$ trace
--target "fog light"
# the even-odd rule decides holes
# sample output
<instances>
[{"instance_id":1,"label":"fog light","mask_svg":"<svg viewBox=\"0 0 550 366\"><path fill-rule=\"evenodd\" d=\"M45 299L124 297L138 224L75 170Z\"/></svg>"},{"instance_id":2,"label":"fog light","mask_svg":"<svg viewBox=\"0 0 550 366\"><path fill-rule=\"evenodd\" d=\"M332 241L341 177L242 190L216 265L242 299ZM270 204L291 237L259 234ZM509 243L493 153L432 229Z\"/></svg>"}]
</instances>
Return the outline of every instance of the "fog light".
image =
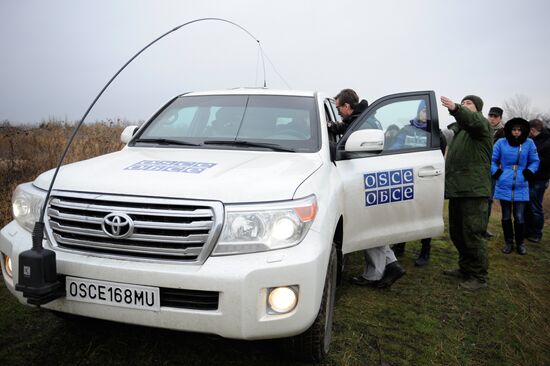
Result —
<instances>
[{"instance_id":1,"label":"fog light","mask_svg":"<svg viewBox=\"0 0 550 366\"><path fill-rule=\"evenodd\" d=\"M293 310L297 303L297 291L296 291L289 287L279 287L271 289L268 298L268 305L269 309L278 314L287 313Z\"/></svg>"},{"instance_id":2,"label":"fog light","mask_svg":"<svg viewBox=\"0 0 550 366\"><path fill-rule=\"evenodd\" d=\"M6 271L10 278L12 277L12 262L10 257L5 255L4 256L4 263Z\"/></svg>"}]
</instances>

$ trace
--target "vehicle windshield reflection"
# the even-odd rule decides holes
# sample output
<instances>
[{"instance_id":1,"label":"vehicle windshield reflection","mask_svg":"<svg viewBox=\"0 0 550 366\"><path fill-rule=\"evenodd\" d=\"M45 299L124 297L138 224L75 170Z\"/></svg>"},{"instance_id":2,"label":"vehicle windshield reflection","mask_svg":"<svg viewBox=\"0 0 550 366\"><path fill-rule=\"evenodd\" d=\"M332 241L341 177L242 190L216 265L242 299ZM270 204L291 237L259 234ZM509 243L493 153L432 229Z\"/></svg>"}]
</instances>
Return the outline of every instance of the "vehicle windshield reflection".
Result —
<instances>
[{"instance_id":1,"label":"vehicle windshield reflection","mask_svg":"<svg viewBox=\"0 0 550 366\"><path fill-rule=\"evenodd\" d=\"M186 95L175 99L141 130L133 143L167 144L208 148L213 148L217 145L222 146L231 146L237 149L259 148L264 150L298 152L315 152L320 150L319 119L314 98L305 96L273 95L226 95L190 96Z\"/></svg>"}]
</instances>

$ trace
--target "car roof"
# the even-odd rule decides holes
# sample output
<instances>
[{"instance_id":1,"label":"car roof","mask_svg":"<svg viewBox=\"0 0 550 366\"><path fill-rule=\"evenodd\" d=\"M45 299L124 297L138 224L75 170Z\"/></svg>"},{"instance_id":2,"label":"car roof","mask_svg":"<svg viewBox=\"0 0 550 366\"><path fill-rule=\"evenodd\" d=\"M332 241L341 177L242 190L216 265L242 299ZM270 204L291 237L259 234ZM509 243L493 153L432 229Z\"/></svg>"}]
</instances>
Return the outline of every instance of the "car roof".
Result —
<instances>
[{"instance_id":1,"label":"car roof","mask_svg":"<svg viewBox=\"0 0 550 366\"><path fill-rule=\"evenodd\" d=\"M234 88L234 89L203 91L188 92L183 95L187 96L197 96L220 95L270 95L293 96L303 96L314 97L317 93L313 91L281 90L283 89L256 88Z\"/></svg>"}]
</instances>

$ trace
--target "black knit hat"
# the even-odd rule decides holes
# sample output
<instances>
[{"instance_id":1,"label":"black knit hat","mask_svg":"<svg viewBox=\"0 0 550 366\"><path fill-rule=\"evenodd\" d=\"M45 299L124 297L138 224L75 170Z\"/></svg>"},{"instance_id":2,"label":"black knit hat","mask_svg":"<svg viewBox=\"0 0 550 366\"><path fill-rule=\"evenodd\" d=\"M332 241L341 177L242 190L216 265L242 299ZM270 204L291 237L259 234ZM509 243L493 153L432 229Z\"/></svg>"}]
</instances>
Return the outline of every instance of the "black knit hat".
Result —
<instances>
[{"instance_id":1,"label":"black knit hat","mask_svg":"<svg viewBox=\"0 0 550 366\"><path fill-rule=\"evenodd\" d=\"M483 107L483 102L481 98L475 95L467 95L462 99L461 103L465 100L469 100L473 102L478 112L481 112Z\"/></svg>"},{"instance_id":2,"label":"black knit hat","mask_svg":"<svg viewBox=\"0 0 550 366\"><path fill-rule=\"evenodd\" d=\"M488 114L489 116L493 115L498 117L502 117L503 113L503 109L499 107L491 107Z\"/></svg>"}]
</instances>

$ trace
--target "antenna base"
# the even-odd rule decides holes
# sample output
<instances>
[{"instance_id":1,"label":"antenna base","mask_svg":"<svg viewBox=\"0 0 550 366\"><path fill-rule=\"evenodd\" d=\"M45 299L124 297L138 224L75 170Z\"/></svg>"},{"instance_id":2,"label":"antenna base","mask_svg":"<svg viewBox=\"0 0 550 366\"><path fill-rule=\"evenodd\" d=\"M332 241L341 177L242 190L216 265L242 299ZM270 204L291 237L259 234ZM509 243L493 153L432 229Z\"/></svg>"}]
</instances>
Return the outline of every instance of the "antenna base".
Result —
<instances>
[{"instance_id":1,"label":"antenna base","mask_svg":"<svg viewBox=\"0 0 550 366\"><path fill-rule=\"evenodd\" d=\"M29 304L40 306L65 295L65 290L58 278L56 268L56 255L54 251L43 248L41 244L43 236L44 223L37 222L33 231L33 248L19 254L19 266L18 277L19 281L15 287L17 291L21 291Z\"/></svg>"}]
</instances>

